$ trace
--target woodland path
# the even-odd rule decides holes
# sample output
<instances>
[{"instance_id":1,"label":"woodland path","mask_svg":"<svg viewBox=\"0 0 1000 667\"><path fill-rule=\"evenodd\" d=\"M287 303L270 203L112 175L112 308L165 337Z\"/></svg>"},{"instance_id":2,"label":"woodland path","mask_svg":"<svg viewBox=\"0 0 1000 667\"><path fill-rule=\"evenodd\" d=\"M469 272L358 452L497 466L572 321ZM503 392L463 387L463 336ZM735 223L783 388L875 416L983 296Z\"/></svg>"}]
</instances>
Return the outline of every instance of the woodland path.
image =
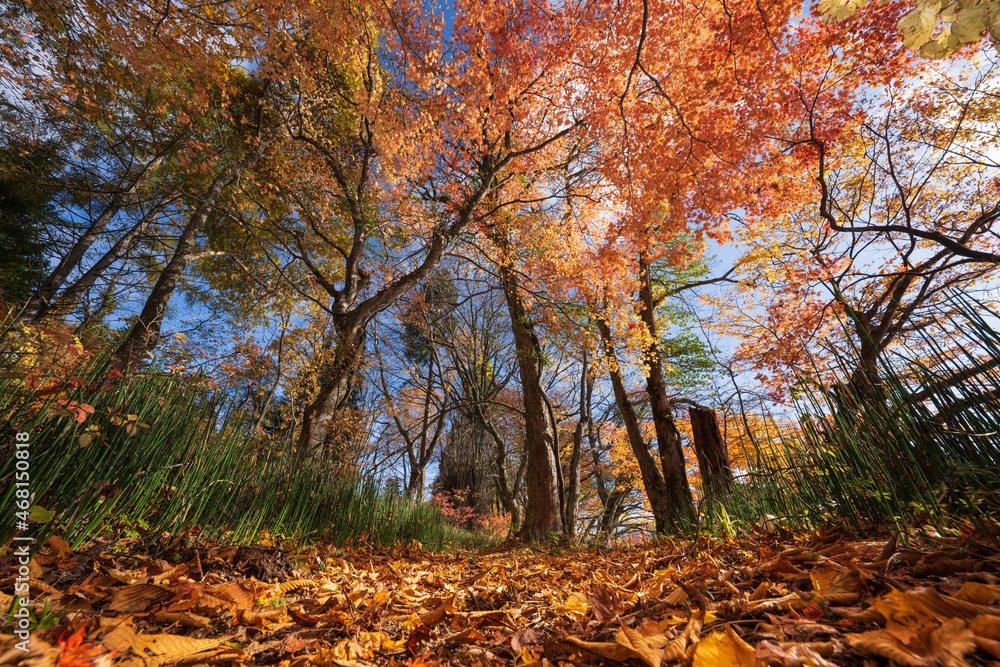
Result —
<instances>
[{"instance_id":1,"label":"woodland path","mask_svg":"<svg viewBox=\"0 0 1000 667\"><path fill-rule=\"evenodd\" d=\"M831 529L803 536L765 534L741 542L713 540L600 550L502 547L486 552L432 553L415 544L386 549L365 546L343 549L311 547L289 560L285 551L266 547L176 546L152 554L99 544L75 553L63 541L53 538L32 563L32 606L65 612L60 620L48 614L49 628L34 630L28 655L15 648L11 635L0 635L0 663L31 665L145 665L243 664L248 665L606 665L759 665L827 667L831 665L984 665L1000 659L1000 544L998 534L912 539L907 549L895 540L850 541ZM9 609L14 575L0 571L0 604Z\"/></svg>"}]
</instances>

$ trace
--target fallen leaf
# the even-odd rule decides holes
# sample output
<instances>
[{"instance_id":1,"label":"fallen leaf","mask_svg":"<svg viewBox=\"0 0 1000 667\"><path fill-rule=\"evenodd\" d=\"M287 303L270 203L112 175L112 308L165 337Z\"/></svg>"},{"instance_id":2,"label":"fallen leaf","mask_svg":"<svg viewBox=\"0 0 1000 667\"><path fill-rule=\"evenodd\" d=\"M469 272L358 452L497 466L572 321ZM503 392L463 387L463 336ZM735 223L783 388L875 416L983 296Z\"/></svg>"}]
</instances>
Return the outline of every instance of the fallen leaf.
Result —
<instances>
[{"instance_id":1,"label":"fallen leaf","mask_svg":"<svg viewBox=\"0 0 1000 667\"><path fill-rule=\"evenodd\" d=\"M755 657L753 647L736 634L731 626L726 626L722 632L714 632L701 639L694 653L693 667L753 667L760 664Z\"/></svg>"},{"instance_id":2,"label":"fallen leaf","mask_svg":"<svg viewBox=\"0 0 1000 667\"><path fill-rule=\"evenodd\" d=\"M606 586L594 586L587 592L586 599L592 609L595 619L599 624L605 624L612 620L624 610L619 593L615 590Z\"/></svg>"},{"instance_id":3,"label":"fallen leaf","mask_svg":"<svg viewBox=\"0 0 1000 667\"><path fill-rule=\"evenodd\" d=\"M111 590L111 603L108 607L109 610L128 614L145 612L151 606L165 601L173 596L174 592L159 586L150 584L132 584Z\"/></svg>"}]
</instances>

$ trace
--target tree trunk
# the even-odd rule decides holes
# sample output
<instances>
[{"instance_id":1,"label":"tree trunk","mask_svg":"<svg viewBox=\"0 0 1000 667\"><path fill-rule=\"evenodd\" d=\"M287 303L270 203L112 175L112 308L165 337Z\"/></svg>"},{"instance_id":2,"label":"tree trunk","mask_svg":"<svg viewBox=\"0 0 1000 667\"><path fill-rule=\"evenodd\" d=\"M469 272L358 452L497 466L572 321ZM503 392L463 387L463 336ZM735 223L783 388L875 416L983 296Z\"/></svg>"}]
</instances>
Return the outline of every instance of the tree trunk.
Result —
<instances>
[{"instance_id":1,"label":"tree trunk","mask_svg":"<svg viewBox=\"0 0 1000 667\"><path fill-rule=\"evenodd\" d=\"M642 302L642 318L653 342L646 359L648 370L646 380L657 439L658 449L667 495L667 502L670 514L670 525L674 528L682 528L694 522L695 514L693 499L686 473L680 434L673 417L673 410L667 397L660 356L651 283L648 265L640 264L641 275L640 298Z\"/></svg>"},{"instance_id":2,"label":"tree trunk","mask_svg":"<svg viewBox=\"0 0 1000 667\"><path fill-rule=\"evenodd\" d=\"M601 541L606 542L616 528L624 509L624 502L632 488L628 485L617 484L608 495L600 516L600 520L598 528L598 535L601 536Z\"/></svg>"},{"instance_id":3,"label":"tree trunk","mask_svg":"<svg viewBox=\"0 0 1000 667\"><path fill-rule=\"evenodd\" d=\"M572 540L576 539L580 489L581 483L581 469L584 431L587 420L588 407L591 385L588 380L589 366L589 353L584 347L580 380L580 394L578 422L573 435L573 446L570 457L568 475L568 480L565 493L565 510L566 534Z\"/></svg>"},{"instance_id":4,"label":"tree trunk","mask_svg":"<svg viewBox=\"0 0 1000 667\"><path fill-rule=\"evenodd\" d=\"M510 316L522 387L525 427L525 448L527 460L526 481L527 499L519 538L535 542L549 539L552 534L562 534L564 530L559 490L559 477L561 473L554 451L554 426L550 421L541 382L542 357L541 348L526 306L520 293L517 275L510 267L500 265L501 284Z\"/></svg>"},{"instance_id":5,"label":"tree trunk","mask_svg":"<svg viewBox=\"0 0 1000 667\"><path fill-rule=\"evenodd\" d=\"M87 251L97 240L108 224L126 203L128 193L119 193L114 196L109 204L68 251L46 279L30 298L19 318L24 322L37 322L41 317L42 313L50 307L61 285L82 260Z\"/></svg>"},{"instance_id":6,"label":"tree trunk","mask_svg":"<svg viewBox=\"0 0 1000 667\"><path fill-rule=\"evenodd\" d=\"M692 428L694 449L698 460L703 491L703 502L707 501L711 502L713 495L729 487L734 482L730 461L717 419L715 411L691 406L689 412Z\"/></svg>"},{"instance_id":7,"label":"tree trunk","mask_svg":"<svg viewBox=\"0 0 1000 667\"><path fill-rule=\"evenodd\" d=\"M182 132L179 136L169 143L155 156L142 166L138 173L134 174L127 186L113 195L111 200L99 215L93 220L88 228L63 257L47 278L32 296L20 314L19 319L24 322L38 322L41 318L41 313L51 306L52 302L65 280L79 264L85 255L111 221L127 203L147 174L161 164L165 156L187 132Z\"/></svg>"},{"instance_id":8,"label":"tree trunk","mask_svg":"<svg viewBox=\"0 0 1000 667\"><path fill-rule=\"evenodd\" d=\"M302 425L296 447L300 462L321 462L327 458L327 441L332 421L338 411L345 407L355 384L365 342L365 331L363 326L352 319L345 322L335 323L337 339L334 345L333 358L322 379L318 394L303 410Z\"/></svg>"},{"instance_id":9,"label":"tree trunk","mask_svg":"<svg viewBox=\"0 0 1000 667\"><path fill-rule=\"evenodd\" d=\"M195 250L197 240L210 214L215 210L224 189L261 158L260 150L254 150L239 163L228 166L219 173L201 199L177 242L172 258L160 274L144 306L136 323L116 349L116 355L120 366L126 368L155 348L159 341L163 318L172 295Z\"/></svg>"},{"instance_id":10,"label":"tree trunk","mask_svg":"<svg viewBox=\"0 0 1000 667\"><path fill-rule=\"evenodd\" d=\"M56 309L62 312L70 312L76 305L85 291L89 289L106 270L126 253L133 242L148 228L151 223L169 204L169 200L163 200L155 205L138 221L96 262L58 296L32 306L30 318L23 315L23 321L36 325Z\"/></svg>"},{"instance_id":11,"label":"tree trunk","mask_svg":"<svg viewBox=\"0 0 1000 667\"><path fill-rule=\"evenodd\" d=\"M520 474L517 475L513 485L508 481L506 471L507 448L504 440L497 431L495 427L486 415L481 404L476 402L474 408L477 415L486 432L490 435L494 443L496 452L495 467L497 478L497 489L502 508L511 515L511 521L510 530L511 534L517 534L521 524L521 511L515 499L520 483Z\"/></svg>"},{"instance_id":12,"label":"tree trunk","mask_svg":"<svg viewBox=\"0 0 1000 667\"><path fill-rule=\"evenodd\" d=\"M666 533L675 523L669 495L660 469L641 433L638 418L626 391L613 345L610 330L606 322L598 320L597 324L602 338L617 406L624 422L629 442L640 470L647 498L653 514L656 533Z\"/></svg>"}]
</instances>

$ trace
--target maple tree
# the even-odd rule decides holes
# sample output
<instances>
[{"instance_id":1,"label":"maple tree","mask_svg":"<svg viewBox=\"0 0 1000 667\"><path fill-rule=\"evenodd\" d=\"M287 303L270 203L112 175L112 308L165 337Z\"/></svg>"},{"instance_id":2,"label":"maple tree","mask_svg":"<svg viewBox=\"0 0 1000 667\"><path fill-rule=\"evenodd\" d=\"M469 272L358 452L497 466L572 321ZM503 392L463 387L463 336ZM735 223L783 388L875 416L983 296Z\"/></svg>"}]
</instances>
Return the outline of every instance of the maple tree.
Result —
<instances>
[{"instance_id":1,"label":"maple tree","mask_svg":"<svg viewBox=\"0 0 1000 667\"><path fill-rule=\"evenodd\" d=\"M421 498L436 456L444 478L458 470L472 477L449 485L472 502L502 506L526 540L579 535L584 504L606 533L641 478L658 533L696 521L686 442L698 460L704 498L731 484L732 456L713 416L695 404L688 435L669 378L687 348L671 337L665 303L679 288L663 276L680 266L698 266L707 243L728 244L733 219L748 250L734 300L750 293L752 279L771 282L761 297L773 340L757 335L756 313L733 314L728 331L745 336L743 359L769 369L778 396L825 335L841 334L835 317L847 316L862 354L853 384L877 384L875 359L951 288L989 279L995 259L996 186L985 128L992 119L990 69L910 94L905 76L922 72L891 30L907 7L879 4L833 27L789 0L688 4L668 0L571 2L540 6L505 0L457 2L453 25L421 2L353 5L260 0L199 6L116 2L14 6L3 34L8 45L29 45L28 56L6 47L2 65L25 99L5 106L7 117L35 121L18 140L56 133L68 168L56 178L62 209L84 224L65 227L48 276L27 300L25 322L79 314L100 293L104 315L140 302L131 331L110 336L123 366L132 366L158 349L178 375L192 370L187 358L219 353L214 377L275 431L293 439L298 461L334 466L369 455L383 467L403 454L409 495ZM436 307L449 311L439 268L482 265L507 316L453 328L425 319ZM225 341L161 343L170 305L181 290L224 319ZM592 411L595 391L615 407L637 467L609 472ZM403 337L415 370L384 363L391 350L379 319L410 305ZM500 378L498 345L474 335L506 324L516 372ZM901 263L864 268L865 251L902 244ZM919 172L924 182L961 182L961 196L899 179ZM934 199L946 203L929 212L917 207ZM689 275L689 288L712 279Z\"/></svg>"},{"instance_id":2,"label":"maple tree","mask_svg":"<svg viewBox=\"0 0 1000 667\"><path fill-rule=\"evenodd\" d=\"M806 378L829 383L847 379L861 395L879 384L878 359L883 351L945 326L950 296L985 289L995 272L993 218L997 168L988 154L989 129L980 124L979 104L991 97L989 80L972 71L970 80L945 76L917 91L893 90L887 98L884 114L856 129L840 151L832 151L820 142L819 200L779 223L754 222L739 233L747 248L736 274L743 283L717 305L725 304L717 322L721 330L739 335L744 340L736 355L744 363L766 372L775 398ZM844 369L840 360L856 355L858 367Z\"/></svg>"}]
</instances>

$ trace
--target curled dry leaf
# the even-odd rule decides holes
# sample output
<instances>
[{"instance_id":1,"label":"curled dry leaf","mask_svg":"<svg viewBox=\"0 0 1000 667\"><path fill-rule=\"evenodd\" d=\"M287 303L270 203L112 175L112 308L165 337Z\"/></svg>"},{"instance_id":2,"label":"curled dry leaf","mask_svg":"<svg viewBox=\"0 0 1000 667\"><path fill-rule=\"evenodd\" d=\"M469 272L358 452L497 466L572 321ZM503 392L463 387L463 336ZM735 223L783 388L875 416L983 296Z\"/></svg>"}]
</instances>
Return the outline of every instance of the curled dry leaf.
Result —
<instances>
[{"instance_id":1,"label":"curled dry leaf","mask_svg":"<svg viewBox=\"0 0 1000 667\"><path fill-rule=\"evenodd\" d=\"M129 618L109 631L101 641L106 648L123 656L119 664L153 667L182 660L197 662L211 655L211 651L223 644L224 639L197 639L178 635L160 634L138 634ZM130 651L132 656L127 656Z\"/></svg>"},{"instance_id":2,"label":"curled dry leaf","mask_svg":"<svg viewBox=\"0 0 1000 667\"><path fill-rule=\"evenodd\" d=\"M817 596L832 606L850 606L858 603L861 599L863 592L863 584L858 571L844 568L824 567L810 572L810 579Z\"/></svg>"},{"instance_id":3,"label":"curled dry leaf","mask_svg":"<svg viewBox=\"0 0 1000 667\"><path fill-rule=\"evenodd\" d=\"M650 667L660 667L663 656L663 650L650 645L649 640L630 628L622 626L616 636L616 642L588 642L575 637L567 637L566 642L592 653L614 661L625 662L631 660L637 660Z\"/></svg>"}]
</instances>

